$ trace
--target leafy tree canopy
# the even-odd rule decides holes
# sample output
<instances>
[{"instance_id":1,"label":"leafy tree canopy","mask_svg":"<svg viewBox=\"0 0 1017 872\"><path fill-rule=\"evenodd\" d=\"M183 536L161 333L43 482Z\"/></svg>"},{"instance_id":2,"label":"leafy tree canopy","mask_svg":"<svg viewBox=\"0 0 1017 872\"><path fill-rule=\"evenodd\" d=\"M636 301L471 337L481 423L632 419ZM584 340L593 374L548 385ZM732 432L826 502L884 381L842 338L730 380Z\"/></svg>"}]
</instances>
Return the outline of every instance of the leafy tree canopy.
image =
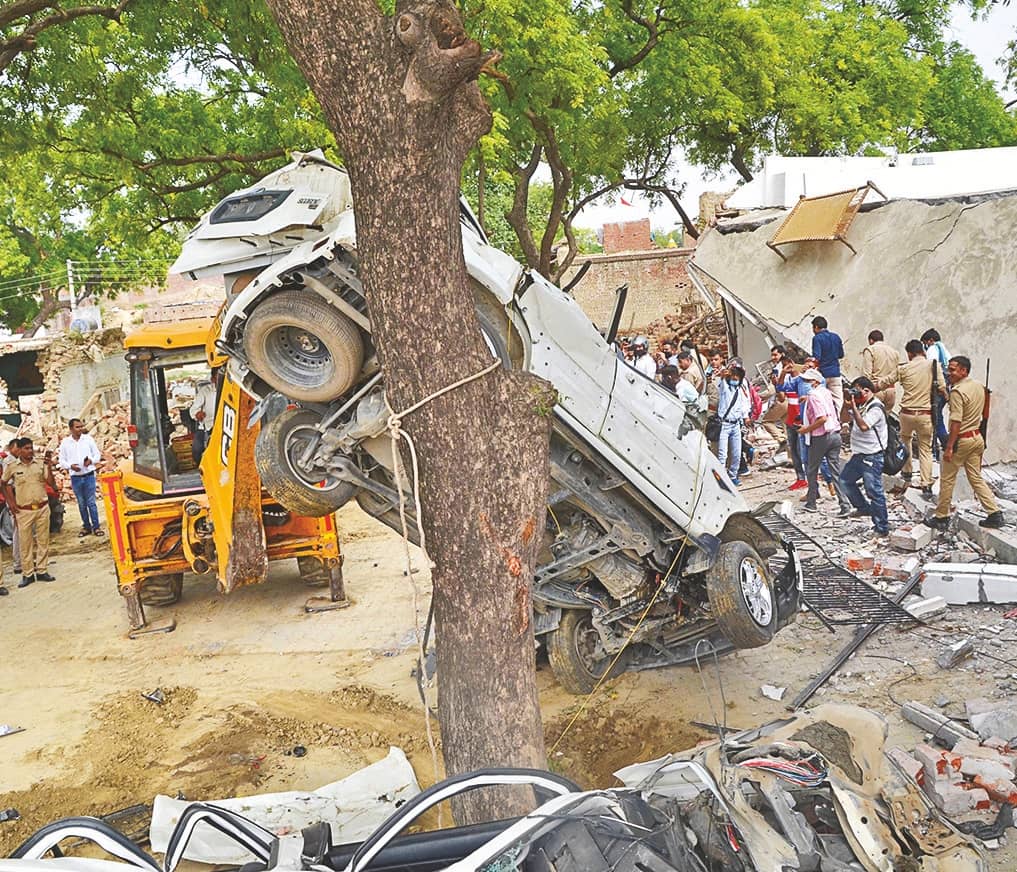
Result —
<instances>
[{"instance_id":1,"label":"leafy tree canopy","mask_svg":"<svg viewBox=\"0 0 1017 872\"><path fill-rule=\"evenodd\" d=\"M571 222L586 203L632 189L672 206L694 232L681 200L684 180L675 171L677 149L711 170L735 168L747 179L765 153L820 155L869 153L879 148L970 148L1015 143L1014 119L968 52L941 39L949 10L948 0L852 0L839 5L806 0L461 0L469 34L504 57L481 82L495 115L494 128L470 157L464 185L498 243L550 275L561 274L581 245ZM22 1L0 9L0 160L11 183L0 194L0 299L0 317L12 324L30 319L38 306L35 279L52 276L68 257L90 264L96 286L115 291L127 282L161 278L184 230L221 197L281 165L290 150L323 147L335 159L334 141L261 0L107 1L86 15L74 0Z\"/></svg>"}]
</instances>

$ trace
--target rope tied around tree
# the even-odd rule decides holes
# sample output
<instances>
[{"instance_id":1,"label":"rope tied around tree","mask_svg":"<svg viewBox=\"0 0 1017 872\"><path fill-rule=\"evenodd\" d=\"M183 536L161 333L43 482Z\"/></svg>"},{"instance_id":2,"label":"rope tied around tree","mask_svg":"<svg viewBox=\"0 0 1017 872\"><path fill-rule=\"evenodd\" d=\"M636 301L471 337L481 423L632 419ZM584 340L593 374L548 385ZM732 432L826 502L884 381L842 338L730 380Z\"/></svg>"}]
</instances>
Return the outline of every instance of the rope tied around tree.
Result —
<instances>
[{"instance_id":1,"label":"rope tied around tree","mask_svg":"<svg viewBox=\"0 0 1017 872\"><path fill-rule=\"evenodd\" d=\"M425 406L432 401L489 374L502 365L501 360L495 360L490 366L430 394L401 412L395 413L385 396L385 401L389 414L386 425L392 444L393 465L396 488L399 500L399 513L407 576L413 593L414 627L418 651L419 669L423 670L421 677L421 696L423 704L426 734L433 765L435 784L440 780L436 745L431 727L430 708L427 699L426 655L420 625L419 590L414 575L409 547L409 532L406 514L406 496L403 489L403 475L399 447L400 439L405 441L410 455L412 475L411 484L419 546L430 570L435 566L427 552L419 490L419 463L415 444L412 438L401 426L402 419ZM438 827L442 826L440 804L438 814Z\"/></svg>"}]
</instances>

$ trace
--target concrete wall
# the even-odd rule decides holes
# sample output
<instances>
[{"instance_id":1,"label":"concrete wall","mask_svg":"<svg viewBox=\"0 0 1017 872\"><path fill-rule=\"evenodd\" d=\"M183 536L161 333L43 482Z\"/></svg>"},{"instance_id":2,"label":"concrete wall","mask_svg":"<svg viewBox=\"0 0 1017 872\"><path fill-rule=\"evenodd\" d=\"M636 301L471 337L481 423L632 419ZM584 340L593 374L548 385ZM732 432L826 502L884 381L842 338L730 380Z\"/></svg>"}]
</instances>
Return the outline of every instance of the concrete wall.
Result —
<instances>
[{"instance_id":1,"label":"concrete wall","mask_svg":"<svg viewBox=\"0 0 1017 872\"><path fill-rule=\"evenodd\" d=\"M653 249L648 251L611 255L596 255L578 258L563 280L564 286L585 262L591 262L591 267L574 291L574 296L597 327L607 327L614 305L614 289L628 282L629 289L621 331L625 333L645 330L651 323L702 299L692 286L685 268L690 252L685 249Z\"/></svg>"},{"instance_id":2,"label":"concrete wall","mask_svg":"<svg viewBox=\"0 0 1017 872\"><path fill-rule=\"evenodd\" d=\"M57 410L60 417L65 420L80 415L84 405L98 389L110 389L110 402L120 402L129 399L129 376L128 365L121 354L97 362L78 363L69 365L62 372L57 399Z\"/></svg>"},{"instance_id":3,"label":"concrete wall","mask_svg":"<svg viewBox=\"0 0 1017 872\"><path fill-rule=\"evenodd\" d=\"M861 356L869 330L880 329L905 360L904 344L930 327L939 330L950 353L970 356L975 379L984 380L986 360L991 358L991 386L994 391L987 461L1017 461L1017 443L1009 437L1017 430L1017 261L1012 234L1017 226L1017 194L932 203L904 200L881 204L858 215L847 235L858 255L839 242L812 242L784 246L787 263L764 245L779 226L775 219L758 227L725 233L730 224L706 234L697 247L694 261L770 322L782 337L806 348L812 347L810 321L816 315L824 315L845 343L844 371L850 375L860 374Z\"/></svg>"}]
</instances>

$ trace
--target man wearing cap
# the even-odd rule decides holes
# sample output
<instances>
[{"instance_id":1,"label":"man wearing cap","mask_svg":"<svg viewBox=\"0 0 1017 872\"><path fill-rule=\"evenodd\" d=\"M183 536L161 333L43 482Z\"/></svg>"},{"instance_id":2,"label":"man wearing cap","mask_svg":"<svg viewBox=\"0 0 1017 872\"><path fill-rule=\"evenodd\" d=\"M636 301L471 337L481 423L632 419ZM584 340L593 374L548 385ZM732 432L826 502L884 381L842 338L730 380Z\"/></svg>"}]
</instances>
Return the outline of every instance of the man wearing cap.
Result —
<instances>
[{"instance_id":1,"label":"man wearing cap","mask_svg":"<svg viewBox=\"0 0 1017 872\"><path fill-rule=\"evenodd\" d=\"M22 574L18 587L23 588L37 581L51 582L56 580L48 571L50 509L45 485L56 489L50 452L46 452L43 462L35 458L33 441L24 437L20 441L19 460L3 470L2 481L5 487L5 497L19 528Z\"/></svg>"},{"instance_id":2,"label":"man wearing cap","mask_svg":"<svg viewBox=\"0 0 1017 872\"><path fill-rule=\"evenodd\" d=\"M943 456L939 501L933 517L925 523L934 529L944 530L948 528L952 496L958 472L963 467L973 492L987 513L987 517L979 522L980 527L996 529L1004 526L1004 517L991 491L985 482L980 471L985 445L981 430L985 398L985 388L969 377L971 365L969 358L962 356L953 356L948 363L947 376L952 385L949 402L950 416L950 430Z\"/></svg>"},{"instance_id":3,"label":"man wearing cap","mask_svg":"<svg viewBox=\"0 0 1017 872\"><path fill-rule=\"evenodd\" d=\"M884 408L875 395L875 386L868 378L860 377L852 381L848 394L852 425L850 443L852 453L840 476L840 486L856 511L841 509L841 515L871 518L877 538L885 538L889 532L887 508L882 482L884 450L887 445L887 426ZM859 486L860 479L864 488L864 496Z\"/></svg>"},{"instance_id":4,"label":"man wearing cap","mask_svg":"<svg viewBox=\"0 0 1017 872\"><path fill-rule=\"evenodd\" d=\"M912 468L911 443L913 437L917 438L920 475L920 485L924 496L932 497L933 469L933 459L932 448L935 431L933 417L939 398L946 396L945 376L937 359L929 360L926 356L923 342L913 338L904 347L910 361L898 368L898 380L901 387L900 438L908 454L902 473L905 482L911 482Z\"/></svg>"},{"instance_id":5,"label":"man wearing cap","mask_svg":"<svg viewBox=\"0 0 1017 872\"><path fill-rule=\"evenodd\" d=\"M807 493L804 507L807 512L818 512L818 476L824 458L835 481L840 472L840 458L841 442L839 418L832 393L824 386L824 379L820 371L814 368L808 368L799 377L810 385L804 402L800 435L808 441ZM843 493L834 487L843 512L849 509L849 504Z\"/></svg>"}]
</instances>

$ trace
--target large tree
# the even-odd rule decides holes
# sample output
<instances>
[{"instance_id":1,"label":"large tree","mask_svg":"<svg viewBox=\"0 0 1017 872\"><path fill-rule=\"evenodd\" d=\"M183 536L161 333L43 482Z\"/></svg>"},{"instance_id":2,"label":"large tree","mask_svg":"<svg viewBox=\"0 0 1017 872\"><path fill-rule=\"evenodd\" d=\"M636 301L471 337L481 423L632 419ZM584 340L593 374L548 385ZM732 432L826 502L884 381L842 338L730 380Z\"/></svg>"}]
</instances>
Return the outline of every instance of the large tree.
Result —
<instances>
[{"instance_id":1,"label":"large tree","mask_svg":"<svg viewBox=\"0 0 1017 872\"><path fill-rule=\"evenodd\" d=\"M465 35L458 11L450 2L400 0L393 15L384 13L373 0L350 0L340 8L326 0L269 0L284 37L320 103L349 171L357 220L358 253L376 341L384 369L388 399L395 410L404 410L492 363L480 330L462 249L458 199L463 161L492 121L475 81L491 57ZM438 709L446 768L452 773L490 765L544 765L544 750L535 683L534 638L530 614L530 582L546 515L550 399L546 383L519 371L500 369L431 400L402 422L419 450L423 519L433 570L439 684ZM487 797L467 804L466 817L518 810L519 797L506 797L504 805Z\"/></svg>"}]
</instances>

